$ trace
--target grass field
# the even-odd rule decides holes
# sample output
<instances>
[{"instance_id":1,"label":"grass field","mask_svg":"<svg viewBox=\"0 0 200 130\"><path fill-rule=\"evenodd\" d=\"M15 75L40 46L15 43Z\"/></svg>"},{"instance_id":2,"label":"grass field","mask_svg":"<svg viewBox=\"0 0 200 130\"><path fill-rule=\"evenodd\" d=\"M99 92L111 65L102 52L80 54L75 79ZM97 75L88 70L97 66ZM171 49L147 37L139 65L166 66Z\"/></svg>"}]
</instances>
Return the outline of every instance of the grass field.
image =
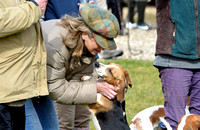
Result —
<instances>
[{"instance_id":1,"label":"grass field","mask_svg":"<svg viewBox=\"0 0 200 130\"><path fill-rule=\"evenodd\" d=\"M163 104L164 98L162 92L160 80L158 76L159 75L158 70L154 67L153 66L153 62L151 61L147 61L127 60L107 60L105 61L98 61L106 64L110 62L116 63L120 65L126 69L128 71L132 81L132 88L129 88L127 93L126 96L126 112L127 118L128 124L134 116L140 111L151 106ZM95 130L91 120L90 124L91 128L91 130Z\"/></svg>"}]
</instances>

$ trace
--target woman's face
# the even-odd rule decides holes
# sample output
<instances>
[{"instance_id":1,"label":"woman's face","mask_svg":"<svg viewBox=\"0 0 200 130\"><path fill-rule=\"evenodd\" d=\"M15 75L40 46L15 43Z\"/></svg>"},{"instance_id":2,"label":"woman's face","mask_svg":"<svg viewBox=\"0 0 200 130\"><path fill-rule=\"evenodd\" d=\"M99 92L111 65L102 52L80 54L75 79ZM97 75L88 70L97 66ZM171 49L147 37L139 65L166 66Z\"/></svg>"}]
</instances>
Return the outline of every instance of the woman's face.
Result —
<instances>
[{"instance_id":1,"label":"woman's face","mask_svg":"<svg viewBox=\"0 0 200 130\"><path fill-rule=\"evenodd\" d=\"M82 33L82 38L85 42L85 45L90 53L93 55L98 55L96 54L102 51L100 50L105 50L100 46L98 45L94 38L90 38L87 33Z\"/></svg>"}]
</instances>

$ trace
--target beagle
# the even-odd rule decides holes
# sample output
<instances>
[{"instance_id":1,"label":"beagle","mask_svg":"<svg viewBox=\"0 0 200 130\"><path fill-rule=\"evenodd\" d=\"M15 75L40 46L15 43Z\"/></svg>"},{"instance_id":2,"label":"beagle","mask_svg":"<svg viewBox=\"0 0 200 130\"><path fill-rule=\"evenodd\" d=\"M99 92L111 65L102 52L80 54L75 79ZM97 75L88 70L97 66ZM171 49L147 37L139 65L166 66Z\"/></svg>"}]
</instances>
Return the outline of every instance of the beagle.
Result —
<instances>
[{"instance_id":1,"label":"beagle","mask_svg":"<svg viewBox=\"0 0 200 130\"><path fill-rule=\"evenodd\" d=\"M195 114L187 114L183 116L179 122L177 128L177 130L199 130L200 128L200 116Z\"/></svg>"},{"instance_id":2,"label":"beagle","mask_svg":"<svg viewBox=\"0 0 200 130\"><path fill-rule=\"evenodd\" d=\"M159 106L155 106L147 108L143 110L134 116L134 117L131 121L129 125L130 129L133 130L153 130L158 127L159 123L161 123L161 122L166 126L167 130L172 130L171 126L169 124L164 118L165 114L164 107L163 105L157 105ZM189 97L188 95L187 101L187 105L185 109L185 113L188 114L189 112L189 108L190 100L189 102Z\"/></svg>"},{"instance_id":3,"label":"beagle","mask_svg":"<svg viewBox=\"0 0 200 130\"><path fill-rule=\"evenodd\" d=\"M155 106L147 108L138 113L131 121L129 125L131 130L154 130L157 126L158 128L159 123L162 122L169 128L168 130L170 130L170 128L169 124L164 120L165 113L164 110L164 106L162 105L158 105L160 106Z\"/></svg>"},{"instance_id":4,"label":"beagle","mask_svg":"<svg viewBox=\"0 0 200 130\"><path fill-rule=\"evenodd\" d=\"M126 119L125 110L125 94L128 88L129 87L127 86L132 87L132 83L131 81L128 73L124 68L117 64L111 63L107 65L100 63L96 62L95 65L95 70L101 79L114 86L118 94L117 93L116 99L112 100L110 100L104 96L99 93L97 95L97 102L94 104L89 104L88 107L92 114L93 123L96 129L97 130L130 130L129 126Z\"/></svg>"}]
</instances>

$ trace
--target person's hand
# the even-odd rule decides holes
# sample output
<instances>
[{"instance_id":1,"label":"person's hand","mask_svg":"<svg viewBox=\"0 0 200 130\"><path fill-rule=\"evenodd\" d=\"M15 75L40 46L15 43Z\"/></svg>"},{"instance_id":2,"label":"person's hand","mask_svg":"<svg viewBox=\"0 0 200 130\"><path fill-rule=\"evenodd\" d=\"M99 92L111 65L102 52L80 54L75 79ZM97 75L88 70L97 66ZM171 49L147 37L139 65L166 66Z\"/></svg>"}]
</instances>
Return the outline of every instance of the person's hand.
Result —
<instances>
[{"instance_id":1,"label":"person's hand","mask_svg":"<svg viewBox=\"0 0 200 130\"><path fill-rule=\"evenodd\" d=\"M109 99L114 99L115 98L117 94L114 90L114 86L110 84L106 83L108 82L102 81L97 81L97 92L100 93Z\"/></svg>"},{"instance_id":2,"label":"person's hand","mask_svg":"<svg viewBox=\"0 0 200 130\"><path fill-rule=\"evenodd\" d=\"M43 15L45 11L48 0L35 0L38 4L41 10L42 14Z\"/></svg>"}]
</instances>

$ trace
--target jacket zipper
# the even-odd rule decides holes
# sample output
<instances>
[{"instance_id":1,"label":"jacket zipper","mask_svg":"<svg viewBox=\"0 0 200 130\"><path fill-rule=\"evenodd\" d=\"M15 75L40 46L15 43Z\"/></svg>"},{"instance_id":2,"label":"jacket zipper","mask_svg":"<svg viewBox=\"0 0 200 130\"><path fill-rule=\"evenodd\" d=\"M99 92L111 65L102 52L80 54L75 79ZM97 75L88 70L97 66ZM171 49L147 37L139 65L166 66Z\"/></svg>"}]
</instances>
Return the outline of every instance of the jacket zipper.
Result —
<instances>
[{"instance_id":1,"label":"jacket zipper","mask_svg":"<svg viewBox=\"0 0 200 130\"><path fill-rule=\"evenodd\" d=\"M197 0L194 0L195 14L195 21L196 27L197 41L197 54L200 58L200 51L199 48L200 50L199 45L199 36L198 23L198 7Z\"/></svg>"},{"instance_id":2,"label":"jacket zipper","mask_svg":"<svg viewBox=\"0 0 200 130\"><path fill-rule=\"evenodd\" d=\"M173 44L177 43L176 42L176 23L174 23L173 26Z\"/></svg>"}]
</instances>

